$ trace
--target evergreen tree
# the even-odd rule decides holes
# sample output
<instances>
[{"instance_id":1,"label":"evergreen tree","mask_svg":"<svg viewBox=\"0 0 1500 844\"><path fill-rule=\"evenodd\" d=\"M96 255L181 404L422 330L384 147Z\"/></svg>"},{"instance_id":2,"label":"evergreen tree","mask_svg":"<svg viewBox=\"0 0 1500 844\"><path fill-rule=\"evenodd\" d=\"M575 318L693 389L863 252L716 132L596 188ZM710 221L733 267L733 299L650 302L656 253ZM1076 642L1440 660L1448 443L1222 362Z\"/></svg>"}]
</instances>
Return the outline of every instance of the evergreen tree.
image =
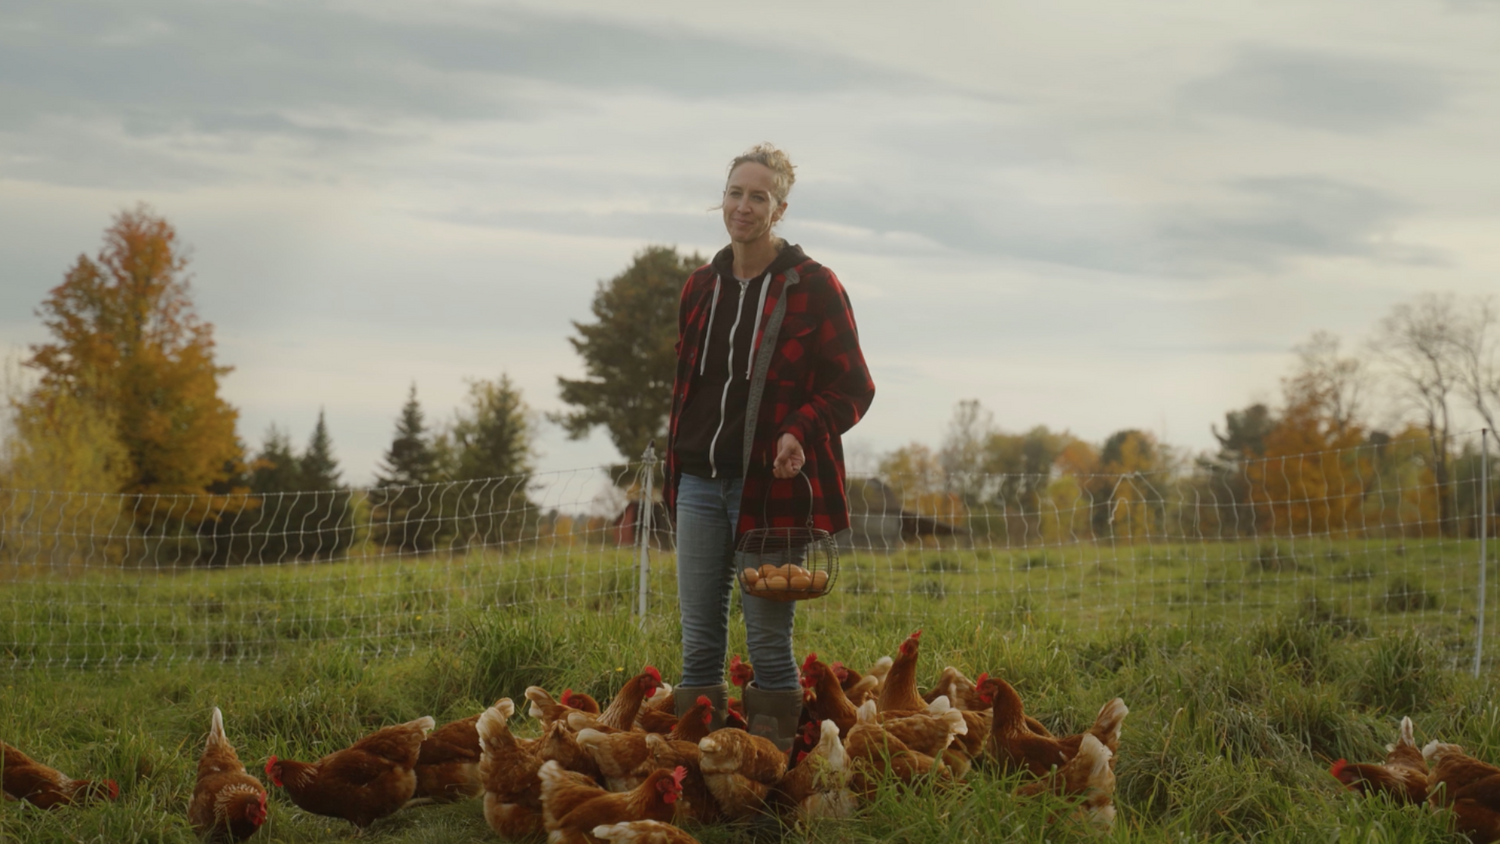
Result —
<instances>
[{"instance_id":1,"label":"evergreen tree","mask_svg":"<svg viewBox=\"0 0 1500 844\"><path fill-rule=\"evenodd\" d=\"M318 419L306 450L300 460L301 480L301 489L312 491L323 491L339 489L341 471L333 454L331 437L327 429L324 411L320 409Z\"/></svg>"},{"instance_id":2,"label":"evergreen tree","mask_svg":"<svg viewBox=\"0 0 1500 844\"><path fill-rule=\"evenodd\" d=\"M683 286L693 270L705 262L700 255L682 256L672 247L652 246L637 254L629 267L610 281L599 283L591 307L596 323L573 323L579 337L568 339L583 361L588 377L580 380L558 378L562 401L577 409L550 418L563 426L573 440L585 438L595 426L604 426L625 460L637 460L651 438L664 445L676 364L677 312Z\"/></svg>"},{"instance_id":3,"label":"evergreen tree","mask_svg":"<svg viewBox=\"0 0 1500 844\"><path fill-rule=\"evenodd\" d=\"M413 486L432 482L438 479L438 454L427 434L423 412L416 396L416 386L413 382L397 423L396 435L377 469L376 478L378 487Z\"/></svg>"},{"instance_id":4,"label":"evergreen tree","mask_svg":"<svg viewBox=\"0 0 1500 844\"><path fill-rule=\"evenodd\" d=\"M469 397L443 438L451 451L454 479L471 482L460 487L450 507L457 519L458 539L463 545L484 545L512 541L524 535L527 525L535 526L535 509L527 494L532 472L532 418L519 390L504 373L497 381L471 381Z\"/></svg>"},{"instance_id":5,"label":"evergreen tree","mask_svg":"<svg viewBox=\"0 0 1500 844\"><path fill-rule=\"evenodd\" d=\"M427 432L424 417L413 384L396 426L396 434L377 471L377 486L371 493L371 539L378 543L401 551L422 552L433 550L444 535L442 489L431 485L440 478L439 454Z\"/></svg>"},{"instance_id":6,"label":"evergreen tree","mask_svg":"<svg viewBox=\"0 0 1500 844\"><path fill-rule=\"evenodd\" d=\"M289 437L273 423L267 430L262 446L251 464L250 487L252 492L260 495L295 491L301 488L301 478L300 463L293 451Z\"/></svg>"},{"instance_id":7,"label":"evergreen tree","mask_svg":"<svg viewBox=\"0 0 1500 844\"><path fill-rule=\"evenodd\" d=\"M350 493L340 485L341 471L333 454L332 440L327 428L324 411L320 408L318 419L308 445L299 461L301 495L298 504L303 517L297 524L300 543L299 558L327 559L347 549L353 541L353 514L350 505Z\"/></svg>"}]
</instances>

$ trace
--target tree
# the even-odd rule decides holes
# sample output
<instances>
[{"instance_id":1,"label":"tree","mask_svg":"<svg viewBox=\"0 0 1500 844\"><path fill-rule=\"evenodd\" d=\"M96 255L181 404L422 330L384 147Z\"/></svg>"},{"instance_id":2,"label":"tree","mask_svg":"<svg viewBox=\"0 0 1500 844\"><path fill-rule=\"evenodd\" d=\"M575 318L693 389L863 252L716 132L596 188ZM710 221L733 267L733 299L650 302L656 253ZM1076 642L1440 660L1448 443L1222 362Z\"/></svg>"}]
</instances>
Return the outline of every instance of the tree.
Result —
<instances>
[{"instance_id":1,"label":"tree","mask_svg":"<svg viewBox=\"0 0 1500 844\"><path fill-rule=\"evenodd\" d=\"M353 542L353 518L350 493L338 485L339 474L324 416L321 410L307 448L301 457L294 453L288 435L273 424L268 430L264 442L251 467L249 484L255 505L260 511L249 527L246 555L262 562L279 562L291 559L329 559L346 550Z\"/></svg>"},{"instance_id":2,"label":"tree","mask_svg":"<svg viewBox=\"0 0 1500 844\"><path fill-rule=\"evenodd\" d=\"M1407 408L1416 412L1428 433L1436 486L1440 490L1448 489L1449 475L1448 468L1452 422L1452 397L1461 387L1462 380L1459 354L1465 316L1460 312L1452 294L1426 293L1413 302L1399 304L1383 319L1371 345L1373 352L1382 360L1397 383L1398 397ZM1454 514L1448 496L1439 496L1440 521L1448 530Z\"/></svg>"},{"instance_id":3,"label":"tree","mask_svg":"<svg viewBox=\"0 0 1500 844\"><path fill-rule=\"evenodd\" d=\"M439 455L427 433L423 414L413 384L397 422L395 437L377 469L375 490L371 490L371 537L376 543L409 552L432 551L436 546L443 527L441 493L433 484L440 479Z\"/></svg>"},{"instance_id":4,"label":"tree","mask_svg":"<svg viewBox=\"0 0 1500 844\"><path fill-rule=\"evenodd\" d=\"M1337 434L1357 425L1369 379L1364 361L1355 357L1341 357L1339 353L1341 342L1337 336L1325 331L1317 331L1306 342L1294 348L1298 356L1297 369L1291 377L1283 380L1283 391L1290 406L1306 407L1332 423Z\"/></svg>"},{"instance_id":5,"label":"tree","mask_svg":"<svg viewBox=\"0 0 1500 844\"><path fill-rule=\"evenodd\" d=\"M515 540L522 535L528 522L534 524L535 509L527 496L532 473L532 418L520 392L508 376L503 373L497 381L471 380L469 396L443 437L452 454L454 480L467 482L456 489L452 501L445 501L444 508L453 512L457 520L457 540L460 545L489 545Z\"/></svg>"},{"instance_id":6,"label":"tree","mask_svg":"<svg viewBox=\"0 0 1500 844\"><path fill-rule=\"evenodd\" d=\"M332 441L326 425L324 412L320 407L320 412L308 445L300 461L300 488L309 491L339 490L341 472L332 451Z\"/></svg>"},{"instance_id":7,"label":"tree","mask_svg":"<svg viewBox=\"0 0 1500 844\"><path fill-rule=\"evenodd\" d=\"M1212 434L1220 443L1219 459L1228 463L1240 464L1265 455L1265 439L1278 422L1268 406L1263 403L1255 403L1243 409L1226 412L1225 433L1220 434L1216 426L1211 427Z\"/></svg>"},{"instance_id":8,"label":"tree","mask_svg":"<svg viewBox=\"0 0 1500 844\"><path fill-rule=\"evenodd\" d=\"M568 340L585 363L586 379L558 378L563 402L577 409L550 416L574 439L584 439L596 425L605 427L616 448L628 462L639 458L651 438L664 448L676 366L677 314L682 289L690 273L704 262L700 255L682 256L673 247L651 246L638 253L625 271L597 287L591 306L595 323L572 322L579 336Z\"/></svg>"},{"instance_id":9,"label":"tree","mask_svg":"<svg viewBox=\"0 0 1500 844\"><path fill-rule=\"evenodd\" d=\"M47 406L66 396L88 403L115 423L115 436L127 454L121 491L198 495L227 476L225 470L243 458L234 430L238 412L219 396L219 378L231 370L215 363L212 324L198 320L190 295L187 259L172 226L144 205L117 215L95 260L82 255L37 311L53 341L33 346L27 365L41 371L40 382L31 400Z\"/></svg>"}]
</instances>

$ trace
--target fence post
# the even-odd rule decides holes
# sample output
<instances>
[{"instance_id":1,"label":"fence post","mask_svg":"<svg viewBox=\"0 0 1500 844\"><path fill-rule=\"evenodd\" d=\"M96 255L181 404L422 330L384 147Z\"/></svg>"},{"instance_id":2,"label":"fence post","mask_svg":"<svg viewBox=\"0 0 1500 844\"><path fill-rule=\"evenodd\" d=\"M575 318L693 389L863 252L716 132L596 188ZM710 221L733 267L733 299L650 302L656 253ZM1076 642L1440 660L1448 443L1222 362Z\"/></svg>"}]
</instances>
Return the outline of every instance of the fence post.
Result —
<instances>
[{"instance_id":1,"label":"fence post","mask_svg":"<svg viewBox=\"0 0 1500 844\"><path fill-rule=\"evenodd\" d=\"M1487 529L1490 518L1488 495L1490 476L1488 461L1488 437L1490 432L1487 428L1481 430L1480 512L1479 555L1479 585L1476 642L1473 666L1473 673L1476 678L1480 677L1486 604L1487 534Z\"/></svg>"},{"instance_id":2,"label":"fence post","mask_svg":"<svg viewBox=\"0 0 1500 844\"><path fill-rule=\"evenodd\" d=\"M652 512L654 508L653 492L654 470L657 460L654 445L654 438L648 444L642 456L643 466L642 500L638 513L638 536L640 541L639 560L639 581L637 613L640 625L644 630L648 601L649 549L652 527Z\"/></svg>"}]
</instances>

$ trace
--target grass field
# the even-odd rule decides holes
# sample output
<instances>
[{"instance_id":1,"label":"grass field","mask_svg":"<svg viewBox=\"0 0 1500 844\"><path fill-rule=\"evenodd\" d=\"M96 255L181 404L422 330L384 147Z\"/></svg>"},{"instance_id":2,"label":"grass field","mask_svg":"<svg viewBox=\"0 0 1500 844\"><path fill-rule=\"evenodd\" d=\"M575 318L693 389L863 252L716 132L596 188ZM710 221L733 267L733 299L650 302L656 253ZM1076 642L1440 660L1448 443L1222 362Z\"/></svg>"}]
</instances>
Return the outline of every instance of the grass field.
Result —
<instances>
[{"instance_id":1,"label":"grass field","mask_svg":"<svg viewBox=\"0 0 1500 844\"><path fill-rule=\"evenodd\" d=\"M1438 737L1500 761L1500 700L1493 670L1476 680L1463 671L1472 648L1473 565L1455 566L1468 550L1453 542L1376 555L1353 545L1304 543L1293 552L1239 545L997 552L968 550L856 556L845 561L837 594L809 606L799 619L798 650L862 666L889 652L918 624L924 628L920 679L925 685L948 663L1010 678L1034 714L1057 731L1083 729L1103 701L1118 694L1130 705L1117 765L1118 841L1454 841L1438 815L1348 795L1325 773L1331 759L1377 760L1403 714L1414 717L1419 742ZM669 607L636 624L627 554L494 562L480 558L344 563L156 575L87 572L44 583L18 576L1 585L0 628L12 667L47 660L115 664L114 668L12 668L0 675L0 737L74 775L115 778L123 793L115 804L46 814L12 802L0 807L0 841L193 841L184 814L210 707L222 707L229 735L253 770L269 755L307 759L337 748L377 726L430 714L442 721L465 716L532 683L608 696L645 661L677 676L677 628ZM855 819L789 832L788 841L1072 841L1076 834L1046 827L1047 806L1014 801L1014 782L979 773L957 789L882 794ZM496 841L472 803L397 813L360 837L369 842ZM270 820L255 840L301 842L350 839L349 824L305 814L273 791ZM695 830L704 842L749 840L748 831L728 827ZM673 577L669 559L655 562L653 586L661 596ZM66 632L62 639L26 638L37 626ZM519 718L518 732L535 732L535 722Z\"/></svg>"}]
</instances>

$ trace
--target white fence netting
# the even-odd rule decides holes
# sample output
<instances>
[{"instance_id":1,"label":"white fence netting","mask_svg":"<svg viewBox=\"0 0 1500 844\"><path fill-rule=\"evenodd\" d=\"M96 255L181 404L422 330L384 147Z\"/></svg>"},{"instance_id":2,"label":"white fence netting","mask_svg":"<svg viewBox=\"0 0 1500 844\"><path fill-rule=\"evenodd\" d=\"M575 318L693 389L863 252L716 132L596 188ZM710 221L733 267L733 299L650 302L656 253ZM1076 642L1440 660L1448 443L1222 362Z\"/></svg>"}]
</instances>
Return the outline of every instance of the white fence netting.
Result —
<instances>
[{"instance_id":1,"label":"white fence netting","mask_svg":"<svg viewBox=\"0 0 1500 844\"><path fill-rule=\"evenodd\" d=\"M1495 476L1477 433L1457 438L1446 460L1437 461L1426 439L1340 450L1132 472L851 477L851 532L841 537L840 570L834 593L802 607L814 617L929 619L957 614L978 624L1105 629L1151 625L1236 625L1289 616L1342 625L1361 636L1420 628L1446 643L1456 666L1466 667L1500 630L1488 539L1498 527ZM558 606L675 617L672 526L656 499L649 531L641 531L645 472L660 491L660 467L653 462L611 472L599 469L409 487L178 497L0 489L0 661L10 666L103 666L165 661L264 661L310 645L337 645L374 653L412 652L460 637L486 612L545 613Z\"/></svg>"}]
</instances>

